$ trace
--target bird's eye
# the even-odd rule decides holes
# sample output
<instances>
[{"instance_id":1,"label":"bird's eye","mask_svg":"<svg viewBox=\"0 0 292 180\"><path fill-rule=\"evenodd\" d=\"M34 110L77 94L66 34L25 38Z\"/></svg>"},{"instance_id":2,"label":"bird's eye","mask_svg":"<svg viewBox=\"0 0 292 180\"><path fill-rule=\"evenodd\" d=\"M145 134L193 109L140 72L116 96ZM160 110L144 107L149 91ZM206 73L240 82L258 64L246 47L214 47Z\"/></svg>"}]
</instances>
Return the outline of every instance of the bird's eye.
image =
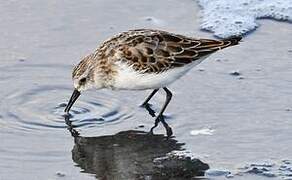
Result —
<instances>
[{"instance_id":1,"label":"bird's eye","mask_svg":"<svg viewBox=\"0 0 292 180\"><path fill-rule=\"evenodd\" d=\"M86 78L81 78L80 81L80 83L84 84L86 82Z\"/></svg>"}]
</instances>

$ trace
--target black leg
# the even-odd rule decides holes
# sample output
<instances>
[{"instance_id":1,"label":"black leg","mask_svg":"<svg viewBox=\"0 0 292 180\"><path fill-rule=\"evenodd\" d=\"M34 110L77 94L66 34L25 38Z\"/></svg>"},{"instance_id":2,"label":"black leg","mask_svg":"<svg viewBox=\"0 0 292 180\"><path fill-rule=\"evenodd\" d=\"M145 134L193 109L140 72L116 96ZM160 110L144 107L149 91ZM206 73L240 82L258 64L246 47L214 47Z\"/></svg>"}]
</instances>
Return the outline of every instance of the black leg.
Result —
<instances>
[{"instance_id":1,"label":"black leg","mask_svg":"<svg viewBox=\"0 0 292 180\"><path fill-rule=\"evenodd\" d=\"M154 128L156 128L157 127L159 122L161 121L163 124L167 132L167 136L170 137L172 134L172 130L165 121L163 115L164 112L170 101L171 101L172 95L171 91L169 90L165 87L163 89L165 90L166 94L166 100L160 112L159 113L159 114L155 120L155 125L151 128L150 133L153 133Z\"/></svg>"},{"instance_id":2,"label":"black leg","mask_svg":"<svg viewBox=\"0 0 292 180\"><path fill-rule=\"evenodd\" d=\"M172 94L170 90L169 91L166 87L162 88L165 90L166 94L166 99L165 103L162 108L159 114L159 116L162 116L171 99L172 98Z\"/></svg>"},{"instance_id":3,"label":"black leg","mask_svg":"<svg viewBox=\"0 0 292 180\"><path fill-rule=\"evenodd\" d=\"M149 103L148 103L151 99L158 91L160 89L154 89L152 92L146 99L142 104L141 106L145 108L149 113L152 117L155 117L155 111L151 108Z\"/></svg>"},{"instance_id":4,"label":"black leg","mask_svg":"<svg viewBox=\"0 0 292 180\"><path fill-rule=\"evenodd\" d=\"M154 89L152 92L146 99L142 104L141 106L145 106L147 103L148 105L148 103L151 99L158 91L160 89Z\"/></svg>"}]
</instances>

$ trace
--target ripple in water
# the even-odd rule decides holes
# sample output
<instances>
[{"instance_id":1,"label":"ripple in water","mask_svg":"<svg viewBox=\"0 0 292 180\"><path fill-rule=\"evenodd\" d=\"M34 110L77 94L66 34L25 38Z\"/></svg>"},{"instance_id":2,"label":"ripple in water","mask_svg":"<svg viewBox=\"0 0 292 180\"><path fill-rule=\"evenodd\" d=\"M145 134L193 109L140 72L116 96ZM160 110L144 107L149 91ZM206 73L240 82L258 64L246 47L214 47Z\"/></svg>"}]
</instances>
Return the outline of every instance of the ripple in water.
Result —
<instances>
[{"instance_id":1,"label":"ripple in water","mask_svg":"<svg viewBox=\"0 0 292 180\"><path fill-rule=\"evenodd\" d=\"M74 104L70 111L70 121L75 124L73 125L78 128L81 127L94 127L107 123L117 123L121 120L124 120L129 118L133 116L127 112L123 112L123 110L116 104L118 103L108 102L109 99L102 99L98 96L98 101L103 101L103 103L98 103L90 101L85 101L77 103L79 104L80 105ZM59 105L54 108L54 112L53 113L55 114L64 121L64 110L67 104L65 103L60 103Z\"/></svg>"},{"instance_id":2,"label":"ripple in water","mask_svg":"<svg viewBox=\"0 0 292 180\"><path fill-rule=\"evenodd\" d=\"M66 84L68 80L62 78L52 81L52 74L50 70L54 69L54 76L63 77L64 67L56 69L57 66L33 66L20 69L16 67L7 68L4 69L8 72L12 72L14 68L18 71L24 70L27 71L29 70L32 74L44 70L39 78L41 79L33 79L29 83L27 77L18 76L17 79L18 83L13 84L8 84L7 90L1 99L1 107L2 111L0 120L0 124L5 124L5 128L16 129L23 131L42 131L46 130L50 131L53 129L57 130L67 128L67 126L64 121L64 110L67 102L72 92L72 88L67 88L62 84ZM99 127L111 123L118 123L132 117L132 114L129 109L121 105L122 103L116 98L111 97L103 92L96 93L94 92L90 92L79 98L70 111L71 120L75 127L79 129L86 129ZM20 82L23 80L20 78L25 78L25 84Z\"/></svg>"}]
</instances>

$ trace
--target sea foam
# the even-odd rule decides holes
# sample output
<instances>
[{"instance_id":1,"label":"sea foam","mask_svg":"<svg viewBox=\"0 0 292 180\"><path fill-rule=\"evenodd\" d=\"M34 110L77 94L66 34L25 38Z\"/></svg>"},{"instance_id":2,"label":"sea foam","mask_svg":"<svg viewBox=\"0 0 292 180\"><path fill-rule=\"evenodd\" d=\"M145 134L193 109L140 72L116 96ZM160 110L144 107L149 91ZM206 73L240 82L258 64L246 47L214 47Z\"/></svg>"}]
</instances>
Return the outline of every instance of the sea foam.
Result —
<instances>
[{"instance_id":1,"label":"sea foam","mask_svg":"<svg viewBox=\"0 0 292 180\"><path fill-rule=\"evenodd\" d=\"M256 21L256 19L265 18L269 18L283 21L287 21L292 22L292 0L197 0L201 9L202 9L201 16L202 19L201 24L201 29L209 31L214 32L214 35L218 37L225 38L234 35L240 35L245 34L257 28L259 25Z\"/></svg>"}]
</instances>

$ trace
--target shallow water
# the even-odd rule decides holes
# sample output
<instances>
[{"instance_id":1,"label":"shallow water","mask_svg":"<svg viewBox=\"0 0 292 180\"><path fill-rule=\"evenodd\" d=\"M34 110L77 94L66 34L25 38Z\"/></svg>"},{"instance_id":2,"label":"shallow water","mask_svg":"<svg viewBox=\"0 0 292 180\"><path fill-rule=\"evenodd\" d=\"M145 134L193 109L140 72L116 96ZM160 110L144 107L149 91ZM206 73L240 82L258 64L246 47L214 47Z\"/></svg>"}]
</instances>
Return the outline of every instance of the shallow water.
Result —
<instances>
[{"instance_id":1,"label":"shallow water","mask_svg":"<svg viewBox=\"0 0 292 180\"><path fill-rule=\"evenodd\" d=\"M0 85L1 89L0 98L0 180L25 179L95 179L94 175L83 169L72 157L72 149L74 149L74 139L68 131L63 116L64 105L72 93L71 70L80 58L96 48L101 41L121 31L138 27L157 28L193 36L211 37L213 35L199 30L198 8L194 1L189 0L183 1L170 0L166 1L132 1L122 2L117 0L105 1L55 1L41 2L37 0L19 1L11 1L0 2L0 58ZM170 87L173 91L174 97L166 113L168 122L172 126L176 140L180 143L185 143L184 147L202 160L210 165L212 169L226 169L234 174L240 171L239 167L256 162L271 161L278 165L284 160L292 160L291 120L292 112L291 97L292 81L291 24L262 20L262 25L258 30L244 39L241 45L223 51L212 56ZM77 131L84 137L97 137L134 129L146 131L153 125L153 120L147 112L139 106L149 92L116 92L105 90L97 92L93 90L83 94L73 108L71 120ZM165 99L162 92L155 96L152 107L157 111ZM238 179L247 178L253 179L266 178L261 176L234 176ZM164 134L164 129L160 126L155 132ZM230 75L234 71L240 71L240 76ZM192 132L208 132L206 133L190 133ZM275 174L279 173L271 170Z\"/></svg>"}]
</instances>

